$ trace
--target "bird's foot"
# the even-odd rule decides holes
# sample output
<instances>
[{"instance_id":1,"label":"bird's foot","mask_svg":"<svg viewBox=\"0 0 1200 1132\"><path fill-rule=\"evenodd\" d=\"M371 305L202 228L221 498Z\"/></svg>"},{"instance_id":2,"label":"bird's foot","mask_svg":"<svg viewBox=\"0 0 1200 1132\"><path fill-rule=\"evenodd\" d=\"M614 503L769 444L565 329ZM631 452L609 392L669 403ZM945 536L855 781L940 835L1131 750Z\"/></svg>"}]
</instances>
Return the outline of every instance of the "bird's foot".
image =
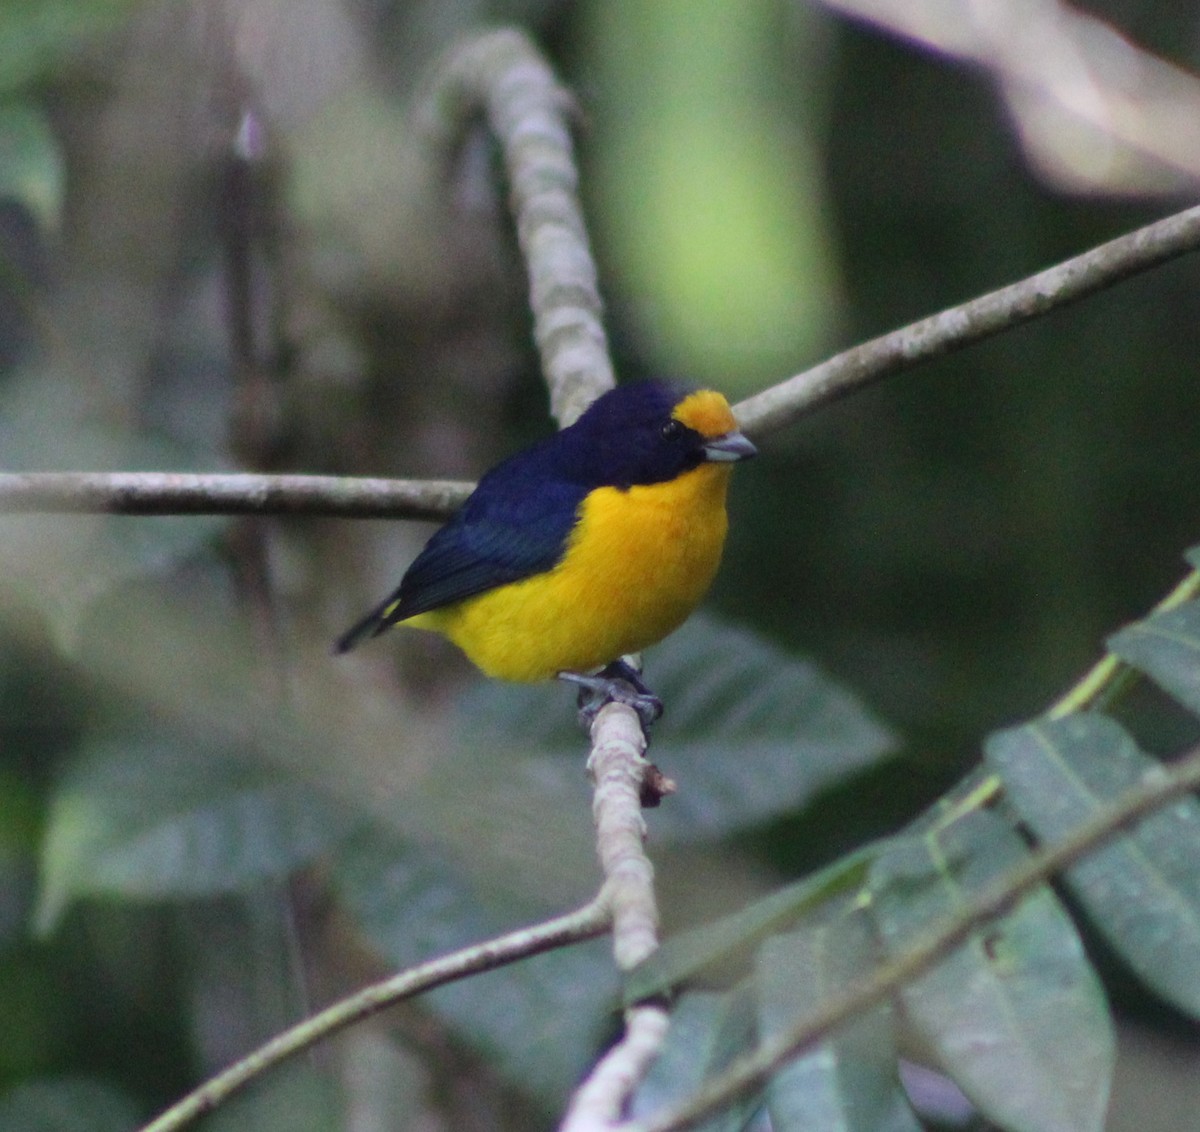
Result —
<instances>
[{"instance_id":1,"label":"bird's foot","mask_svg":"<svg viewBox=\"0 0 1200 1132\"><path fill-rule=\"evenodd\" d=\"M638 715L645 732L663 715L662 701L651 692L642 680L638 668L624 658L611 663L598 673L590 675L561 671L557 678L579 687L577 703L581 728L589 734L596 716L602 707L611 702L623 703L633 708Z\"/></svg>"}]
</instances>

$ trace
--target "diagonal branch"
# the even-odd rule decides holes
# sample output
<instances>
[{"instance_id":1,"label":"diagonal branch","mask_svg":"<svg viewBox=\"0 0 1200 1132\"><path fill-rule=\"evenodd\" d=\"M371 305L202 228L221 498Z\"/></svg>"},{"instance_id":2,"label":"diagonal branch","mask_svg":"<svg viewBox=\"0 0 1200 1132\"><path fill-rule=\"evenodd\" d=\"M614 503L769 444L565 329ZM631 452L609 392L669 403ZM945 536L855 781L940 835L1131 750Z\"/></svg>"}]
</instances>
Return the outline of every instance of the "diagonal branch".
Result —
<instances>
[{"instance_id":1,"label":"diagonal branch","mask_svg":"<svg viewBox=\"0 0 1200 1132\"><path fill-rule=\"evenodd\" d=\"M740 402L734 409L743 429L754 437L776 431L815 409L881 379L1032 320L1200 248L1200 206L1196 206L1123 235L1018 282L983 295L846 350L812 368Z\"/></svg>"},{"instance_id":2,"label":"diagonal branch","mask_svg":"<svg viewBox=\"0 0 1200 1132\"><path fill-rule=\"evenodd\" d=\"M353 1024L413 996L457 980L554 949L602 935L609 929L610 919L606 900L598 897L575 912L459 950L394 975L341 1000L284 1031L204 1083L144 1127L140 1132L178 1132L221 1104L269 1069Z\"/></svg>"}]
</instances>

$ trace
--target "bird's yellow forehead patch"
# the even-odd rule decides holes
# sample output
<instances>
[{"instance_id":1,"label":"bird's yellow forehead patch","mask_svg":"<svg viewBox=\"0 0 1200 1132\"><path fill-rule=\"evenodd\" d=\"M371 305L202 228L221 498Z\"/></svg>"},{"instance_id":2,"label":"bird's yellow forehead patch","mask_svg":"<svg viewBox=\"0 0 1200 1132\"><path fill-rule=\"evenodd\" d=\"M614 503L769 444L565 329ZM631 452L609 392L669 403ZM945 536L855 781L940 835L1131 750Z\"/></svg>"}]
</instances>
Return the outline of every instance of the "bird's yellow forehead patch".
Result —
<instances>
[{"instance_id":1,"label":"bird's yellow forehead patch","mask_svg":"<svg viewBox=\"0 0 1200 1132\"><path fill-rule=\"evenodd\" d=\"M721 436L737 429L738 425L724 396L714 390L701 390L687 396L676 405L671 416L708 439Z\"/></svg>"}]
</instances>

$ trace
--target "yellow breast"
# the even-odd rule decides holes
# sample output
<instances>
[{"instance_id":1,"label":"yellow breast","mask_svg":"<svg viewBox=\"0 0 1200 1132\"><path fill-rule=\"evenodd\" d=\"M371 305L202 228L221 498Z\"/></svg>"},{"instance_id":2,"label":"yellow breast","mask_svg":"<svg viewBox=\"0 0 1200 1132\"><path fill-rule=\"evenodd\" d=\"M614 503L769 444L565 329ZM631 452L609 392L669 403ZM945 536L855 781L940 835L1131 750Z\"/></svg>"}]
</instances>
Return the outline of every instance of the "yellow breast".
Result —
<instances>
[{"instance_id":1,"label":"yellow breast","mask_svg":"<svg viewBox=\"0 0 1200 1132\"><path fill-rule=\"evenodd\" d=\"M657 642L679 626L705 595L717 570L727 529L725 502L730 466L707 462L669 482L621 490L607 486L592 492L584 501L565 556L553 570L412 619L409 624L445 633L487 675L509 680L534 681L551 678L559 671L587 671Z\"/></svg>"}]
</instances>

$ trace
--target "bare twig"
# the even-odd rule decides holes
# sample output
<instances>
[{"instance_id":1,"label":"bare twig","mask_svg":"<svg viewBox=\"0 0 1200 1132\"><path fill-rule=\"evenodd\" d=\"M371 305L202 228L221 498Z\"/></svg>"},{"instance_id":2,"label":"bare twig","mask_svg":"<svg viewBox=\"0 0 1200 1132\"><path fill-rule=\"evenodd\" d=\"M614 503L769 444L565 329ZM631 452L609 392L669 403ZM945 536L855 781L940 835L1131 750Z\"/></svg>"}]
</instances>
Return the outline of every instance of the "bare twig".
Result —
<instances>
[{"instance_id":1,"label":"bare twig","mask_svg":"<svg viewBox=\"0 0 1200 1132\"><path fill-rule=\"evenodd\" d=\"M967 902L961 911L922 940L915 943L897 960L885 965L850 990L826 1002L821 1009L738 1060L682 1104L647 1119L620 1125L621 1132L676 1132L693 1127L739 1095L762 1085L768 1077L805 1047L824 1038L850 1018L882 1002L899 987L924 973L966 940L980 925L1010 909L1026 894L1095 849L1122 830L1173 799L1200 786L1200 750L1195 750L1151 781L1128 792L1104 812L1079 826L1069 837L1030 856L1026 862Z\"/></svg>"},{"instance_id":2,"label":"bare twig","mask_svg":"<svg viewBox=\"0 0 1200 1132\"><path fill-rule=\"evenodd\" d=\"M472 946L399 973L359 991L285 1031L200 1086L148 1124L141 1132L178 1132L220 1104L264 1072L352 1024L419 993L559 947L593 938L609 930L608 902L599 897L573 913Z\"/></svg>"},{"instance_id":3,"label":"bare twig","mask_svg":"<svg viewBox=\"0 0 1200 1132\"><path fill-rule=\"evenodd\" d=\"M622 1109L639 1085L662 1049L669 1025L669 1015L664 1006L645 1004L626 1009L624 1018L625 1028L623 1036L597 1063L574 1095L559 1132L614 1132L619 1128Z\"/></svg>"},{"instance_id":4,"label":"bare twig","mask_svg":"<svg viewBox=\"0 0 1200 1132\"><path fill-rule=\"evenodd\" d=\"M592 747L587 768L594 782L593 815L597 833L597 849L605 879L605 894L612 909L614 958L621 970L630 970L658 947L658 917L653 888L654 870L644 851L645 824L642 812L642 782L651 765L644 758L646 740L637 714L626 705L610 704L598 713L592 729Z\"/></svg>"},{"instance_id":5,"label":"bare twig","mask_svg":"<svg viewBox=\"0 0 1200 1132\"><path fill-rule=\"evenodd\" d=\"M105 512L130 515L260 514L265 515L316 515L361 518L443 519L466 499L473 485L463 482L299 475L144 472L45 472L41 473L0 473L0 512Z\"/></svg>"},{"instance_id":6,"label":"bare twig","mask_svg":"<svg viewBox=\"0 0 1200 1132\"><path fill-rule=\"evenodd\" d=\"M1050 312L1200 247L1200 209L1199 205L1137 229L1021 281L976 298L859 345L739 403L734 410L744 430L754 437L775 431L820 406L844 396L868 384L963 347Z\"/></svg>"}]
</instances>

